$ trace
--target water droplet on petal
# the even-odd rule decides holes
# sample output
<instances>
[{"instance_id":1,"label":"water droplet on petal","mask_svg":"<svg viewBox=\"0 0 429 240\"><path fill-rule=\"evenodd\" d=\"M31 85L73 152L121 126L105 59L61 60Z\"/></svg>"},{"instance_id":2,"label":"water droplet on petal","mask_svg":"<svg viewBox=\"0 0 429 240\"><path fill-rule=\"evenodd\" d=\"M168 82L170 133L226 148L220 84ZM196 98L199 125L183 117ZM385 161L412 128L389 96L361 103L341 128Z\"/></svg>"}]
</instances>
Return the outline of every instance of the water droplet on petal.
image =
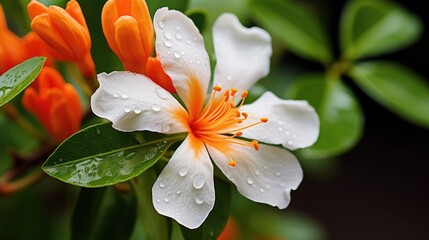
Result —
<instances>
[{"instance_id":1,"label":"water droplet on petal","mask_svg":"<svg viewBox=\"0 0 429 240\"><path fill-rule=\"evenodd\" d=\"M175 36L177 40L181 40L182 38L182 37L178 32Z\"/></svg>"},{"instance_id":2,"label":"water droplet on petal","mask_svg":"<svg viewBox=\"0 0 429 240\"><path fill-rule=\"evenodd\" d=\"M261 188L258 190L262 193L265 191L263 190L265 189Z\"/></svg>"},{"instance_id":3,"label":"water droplet on petal","mask_svg":"<svg viewBox=\"0 0 429 240\"><path fill-rule=\"evenodd\" d=\"M155 91L157 96L162 99L164 100L167 99L168 95L168 94L163 88L158 87Z\"/></svg>"},{"instance_id":4,"label":"water droplet on petal","mask_svg":"<svg viewBox=\"0 0 429 240\"><path fill-rule=\"evenodd\" d=\"M250 185L254 183L254 180L250 177L247 178L247 183Z\"/></svg>"},{"instance_id":5,"label":"water droplet on petal","mask_svg":"<svg viewBox=\"0 0 429 240\"><path fill-rule=\"evenodd\" d=\"M175 51L173 54L175 58L180 58L181 56L181 54L180 53Z\"/></svg>"},{"instance_id":6,"label":"water droplet on petal","mask_svg":"<svg viewBox=\"0 0 429 240\"><path fill-rule=\"evenodd\" d=\"M131 110L131 108L129 107L124 107L123 111L126 113L129 113Z\"/></svg>"},{"instance_id":7,"label":"water droplet on petal","mask_svg":"<svg viewBox=\"0 0 429 240\"><path fill-rule=\"evenodd\" d=\"M204 201L200 196L196 196L198 197L195 197L195 202L199 205L203 204L204 202Z\"/></svg>"},{"instance_id":8,"label":"water droplet on petal","mask_svg":"<svg viewBox=\"0 0 429 240\"><path fill-rule=\"evenodd\" d=\"M179 195L181 194L181 191L179 190L177 190L176 194Z\"/></svg>"},{"instance_id":9,"label":"water droplet on petal","mask_svg":"<svg viewBox=\"0 0 429 240\"><path fill-rule=\"evenodd\" d=\"M193 62L190 58L189 63L191 63L192 65Z\"/></svg>"},{"instance_id":10,"label":"water droplet on petal","mask_svg":"<svg viewBox=\"0 0 429 240\"><path fill-rule=\"evenodd\" d=\"M159 203L162 201L160 199L156 199L156 202Z\"/></svg>"},{"instance_id":11,"label":"water droplet on petal","mask_svg":"<svg viewBox=\"0 0 429 240\"><path fill-rule=\"evenodd\" d=\"M287 141L288 146L289 145L293 145L293 143L290 139L289 141Z\"/></svg>"},{"instance_id":12,"label":"water droplet on petal","mask_svg":"<svg viewBox=\"0 0 429 240\"><path fill-rule=\"evenodd\" d=\"M142 111L140 107L136 106L134 109L134 113L136 114L140 114Z\"/></svg>"},{"instance_id":13,"label":"water droplet on petal","mask_svg":"<svg viewBox=\"0 0 429 240\"><path fill-rule=\"evenodd\" d=\"M228 81L232 80L232 77L229 75L227 75L226 78Z\"/></svg>"},{"instance_id":14,"label":"water droplet on petal","mask_svg":"<svg viewBox=\"0 0 429 240\"><path fill-rule=\"evenodd\" d=\"M169 48L172 47L172 43L169 41L164 41L164 45Z\"/></svg>"},{"instance_id":15,"label":"water droplet on petal","mask_svg":"<svg viewBox=\"0 0 429 240\"><path fill-rule=\"evenodd\" d=\"M162 30L164 27L164 23L162 21L158 21L158 25Z\"/></svg>"},{"instance_id":16,"label":"water droplet on petal","mask_svg":"<svg viewBox=\"0 0 429 240\"><path fill-rule=\"evenodd\" d=\"M198 66L201 62L199 60L195 62L198 64Z\"/></svg>"},{"instance_id":17,"label":"water droplet on petal","mask_svg":"<svg viewBox=\"0 0 429 240\"><path fill-rule=\"evenodd\" d=\"M160 111L161 109L159 105L153 104L152 106L152 110L156 112Z\"/></svg>"},{"instance_id":18,"label":"water droplet on petal","mask_svg":"<svg viewBox=\"0 0 429 240\"><path fill-rule=\"evenodd\" d=\"M166 187L165 186L165 184L161 182L160 184L159 182L159 187L162 188Z\"/></svg>"},{"instance_id":19,"label":"water droplet on petal","mask_svg":"<svg viewBox=\"0 0 429 240\"><path fill-rule=\"evenodd\" d=\"M205 182L204 176L200 174L198 174L194 177L193 182L193 187L196 189L200 189L204 186Z\"/></svg>"},{"instance_id":20,"label":"water droplet on petal","mask_svg":"<svg viewBox=\"0 0 429 240\"><path fill-rule=\"evenodd\" d=\"M281 176L281 172L276 172L275 174L277 177Z\"/></svg>"},{"instance_id":21,"label":"water droplet on petal","mask_svg":"<svg viewBox=\"0 0 429 240\"><path fill-rule=\"evenodd\" d=\"M115 98L118 98L119 96L119 94L113 94L114 99Z\"/></svg>"},{"instance_id":22,"label":"water droplet on petal","mask_svg":"<svg viewBox=\"0 0 429 240\"><path fill-rule=\"evenodd\" d=\"M167 198L164 198L164 202L167 203L170 201L169 198L165 197Z\"/></svg>"},{"instance_id":23,"label":"water droplet on petal","mask_svg":"<svg viewBox=\"0 0 429 240\"><path fill-rule=\"evenodd\" d=\"M260 175L260 171L256 170L255 173L258 177Z\"/></svg>"},{"instance_id":24,"label":"water droplet on petal","mask_svg":"<svg viewBox=\"0 0 429 240\"><path fill-rule=\"evenodd\" d=\"M121 93L120 95L122 99L128 99L128 95L124 93Z\"/></svg>"},{"instance_id":25,"label":"water droplet on petal","mask_svg":"<svg viewBox=\"0 0 429 240\"><path fill-rule=\"evenodd\" d=\"M166 39L170 40L172 37L170 33L165 33L164 36Z\"/></svg>"},{"instance_id":26,"label":"water droplet on petal","mask_svg":"<svg viewBox=\"0 0 429 240\"><path fill-rule=\"evenodd\" d=\"M186 40L186 42L189 46L191 43L191 41L190 40Z\"/></svg>"},{"instance_id":27,"label":"water droplet on petal","mask_svg":"<svg viewBox=\"0 0 429 240\"><path fill-rule=\"evenodd\" d=\"M264 186L268 189L271 187L268 185Z\"/></svg>"},{"instance_id":28,"label":"water droplet on petal","mask_svg":"<svg viewBox=\"0 0 429 240\"><path fill-rule=\"evenodd\" d=\"M179 169L179 175L182 177L186 176L188 172L188 169L185 167L183 167Z\"/></svg>"}]
</instances>

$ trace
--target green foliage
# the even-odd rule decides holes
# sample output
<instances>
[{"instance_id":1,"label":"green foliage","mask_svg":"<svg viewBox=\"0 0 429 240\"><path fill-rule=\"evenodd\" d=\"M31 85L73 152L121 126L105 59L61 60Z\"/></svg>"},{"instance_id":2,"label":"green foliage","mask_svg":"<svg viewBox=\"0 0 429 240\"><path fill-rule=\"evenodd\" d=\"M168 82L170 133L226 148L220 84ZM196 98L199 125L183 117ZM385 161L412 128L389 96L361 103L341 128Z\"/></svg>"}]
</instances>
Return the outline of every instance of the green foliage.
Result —
<instances>
[{"instance_id":1,"label":"green foliage","mask_svg":"<svg viewBox=\"0 0 429 240\"><path fill-rule=\"evenodd\" d=\"M34 81L38 75L41 70L46 59L45 57L34 57L10 69L1 76L0 77L0 107L11 100L16 96Z\"/></svg>"},{"instance_id":2,"label":"green foliage","mask_svg":"<svg viewBox=\"0 0 429 240\"><path fill-rule=\"evenodd\" d=\"M116 131L111 127L111 123L101 123L103 124L93 125L78 132L66 140L57 148L43 165L42 169L49 175L67 183L79 186L88 187L98 187L110 185L125 181L137 176L157 162L168 148L175 142L183 138L181 136L165 137L164 135L150 132L143 132L136 141L135 134Z\"/></svg>"},{"instance_id":3,"label":"green foliage","mask_svg":"<svg viewBox=\"0 0 429 240\"><path fill-rule=\"evenodd\" d=\"M415 73L411 70L399 64L391 62L372 61L359 64L355 66L350 70L350 74L359 86L370 96L381 104L405 119L424 127L429 128L429 86L422 77Z\"/></svg>"},{"instance_id":4,"label":"green foliage","mask_svg":"<svg viewBox=\"0 0 429 240\"><path fill-rule=\"evenodd\" d=\"M216 239L220 234L224 228L228 220L230 208L231 194L231 188L230 184L223 181L215 177L215 189L216 199L214 207L205 221L200 227L194 230L190 230L184 227L181 227L182 232L185 239L193 240L206 239Z\"/></svg>"},{"instance_id":5,"label":"green foliage","mask_svg":"<svg viewBox=\"0 0 429 240\"><path fill-rule=\"evenodd\" d=\"M116 239L128 239L132 232L136 215L136 200L132 192L125 193L119 191L113 187L103 187L105 188L90 189L82 188L76 205L72 223L72 239L81 240Z\"/></svg>"},{"instance_id":6,"label":"green foliage","mask_svg":"<svg viewBox=\"0 0 429 240\"><path fill-rule=\"evenodd\" d=\"M292 85L289 90L288 95L294 99L306 99L316 110L320 119L320 133L318 141L312 146L299 151L305 158L328 158L346 152L354 146L360 138L363 124L363 116L359 104L353 94L338 78L332 77L328 78L321 74L304 75Z\"/></svg>"},{"instance_id":7,"label":"green foliage","mask_svg":"<svg viewBox=\"0 0 429 240\"><path fill-rule=\"evenodd\" d=\"M188 0L146 0L151 16L153 17L157 9L164 7L168 7L169 9L173 9L184 12L187 8L188 4Z\"/></svg>"},{"instance_id":8,"label":"green foliage","mask_svg":"<svg viewBox=\"0 0 429 240\"><path fill-rule=\"evenodd\" d=\"M319 22L314 16L313 14L308 11L296 1L270 0L251 0L250 3L251 9L254 15L264 28L280 38L287 46L292 51L302 57L320 62L325 65L329 64L332 59L330 47L328 39Z\"/></svg>"},{"instance_id":9,"label":"green foliage","mask_svg":"<svg viewBox=\"0 0 429 240\"><path fill-rule=\"evenodd\" d=\"M419 37L422 30L422 24L418 18L404 9L393 3L388 1L359 0L355 0L349 2L344 11L341 23L341 45L343 53L345 59L352 60L365 57L375 56L380 54L394 51L410 44Z\"/></svg>"}]
</instances>

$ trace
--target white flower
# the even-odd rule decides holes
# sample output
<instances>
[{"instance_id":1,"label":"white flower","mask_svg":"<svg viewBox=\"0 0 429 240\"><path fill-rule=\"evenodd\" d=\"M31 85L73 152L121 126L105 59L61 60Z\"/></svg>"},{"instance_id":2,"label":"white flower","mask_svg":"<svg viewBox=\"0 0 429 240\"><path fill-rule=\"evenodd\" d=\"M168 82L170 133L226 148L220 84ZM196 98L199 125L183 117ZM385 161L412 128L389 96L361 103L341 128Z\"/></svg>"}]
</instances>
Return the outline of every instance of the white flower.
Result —
<instances>
[{"instance_id":1,"label":"white flower","mask_svg":"<svg viewBox=\"0 0 429 240\"><path fill-rule=\"evenodd\" d=\"M257 27L248 29L242 26L233 14L222 14L213 27L214 44L217 63L214 75L213 92L207 97L207 92L211 75L208 55L205 49L203 39L193 22L180 12L163 8L156 12L154 19L156 35L156 50L164 69L171 78L184 107L169 93L158 86L145 76L126 72L103 73L98 75L100 87L91 98L91 105L94 113L113 122L113 127L121 131L146 130L168 134L188 132L186 139L177 149L153 186L153 204L159 213L173 218L181 224L192 229L200 226L213 208L215 199L212 159L227 178L237 186L239 192L251 200L276 206L281 209L286 208L290 201L290 191L297 188L303 177L302 169L293 154L282 148L258 143L279 144L290 149L302 148L312 145L317 139L319 132L319 119L313 108L306 101L290 101L279 99L271 91L264 94L252 104L243 105L248 89L259 79L268 74L271 52L271 39L268 33Z\"/></svg>"}]
</instances>

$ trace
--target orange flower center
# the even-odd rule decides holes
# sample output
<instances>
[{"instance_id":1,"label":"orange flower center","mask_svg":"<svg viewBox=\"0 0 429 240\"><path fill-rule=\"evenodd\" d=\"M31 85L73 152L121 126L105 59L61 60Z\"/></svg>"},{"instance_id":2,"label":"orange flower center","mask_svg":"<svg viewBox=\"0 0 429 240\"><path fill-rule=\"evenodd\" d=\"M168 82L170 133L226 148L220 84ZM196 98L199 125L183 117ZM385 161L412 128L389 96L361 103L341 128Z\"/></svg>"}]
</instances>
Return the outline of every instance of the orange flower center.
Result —
<instances>
[{"instance_id":1,"label":"orange flower center","mask_svg":"<svg viewBox=\"0 0 429 240\"><path fill-rule=\"evenodd\" d=\"M212 94L208 102L197 118L188 123L191 132L195 137L225 153L229 153L231 144L237 144L243 146L249 146L257 150L259 149L259 144L257 140L250 141L239 138L242 134L242 130L250 128L259 124L267 122L269 118L261 118L259 122L250 123L245 123L248 116L247 112L239 111L249 93L245 90L241 95L241 100L239 105L235 106L235 100L238 90L234 88L225 90L222 95L222 88L214 85ZM237 163L229 156L229 165L233 167Z\"/></svg>"}]
</instances>

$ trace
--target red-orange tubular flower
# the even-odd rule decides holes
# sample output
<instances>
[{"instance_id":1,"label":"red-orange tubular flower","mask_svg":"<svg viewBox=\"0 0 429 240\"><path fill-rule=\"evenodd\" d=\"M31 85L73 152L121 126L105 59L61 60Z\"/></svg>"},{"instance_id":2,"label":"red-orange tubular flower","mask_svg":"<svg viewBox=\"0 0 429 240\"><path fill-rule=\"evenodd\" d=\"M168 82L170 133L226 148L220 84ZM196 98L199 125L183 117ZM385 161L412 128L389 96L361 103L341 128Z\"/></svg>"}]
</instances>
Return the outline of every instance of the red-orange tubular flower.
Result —
<instances>
[{"instance_id":1,"label":"red-orange tubular flower","mask_svg":"<svg viewBox=\"0 0 429 240\"><path fill-rule=\"evenodd\" d=\"M88 28L80 6L76 0L69 0L65 9L63 9L57 6L51 6L47 7L35 0L31 0L27 7L29 15L32 20L31 25L32 30L40 36L55 53L55 57L59 59L74 62L84 76L89 78L95 76L95 66L90 52L91 46L91 40Z\"/></svg>"},{"instance_id":2,"label":"red-orange tubular flower","mask_svg":"<svg viewBox=\"0 0 429 240\"><path fill-rule=\"evenodd\" d=\"M38 56L43 56L47 57L44 66L55 66L53 55L56 54L52 52L46 44L36 33L32 31L25 35L23 39L26 50L27 59L28 58L30 58Z\"/></svg>"},{"instance_id":3,"label":"red-orange tubular flower","mask_svg":"<svg viewBox=\"0 0 429 240\"><path fill-rule=\"evenodd\" d=\"M12 67L20 63L26 59L26 53L24 43L22 39L17 36L12 32L8 29L5 17L2 7L0 3L0 75L7 71Z\"/></svg>"},{"instance_id":4,"label":"red-orange tubular flower","mask_svg":"<svg viewBox=\"0 0 429 240\"><path fill-rule=\"evenodd\" d=\"M33 82L31 86L25 90L22 100L23 106L30 112L36 116L43 126L56 140L61 141L65 139L80 129L80 126L82 118L82 108L78 93L74 87L70 84L65 82L60 73L53 68L44 66L35 82Z\"/></svg>"},{"instance_id":5,"label":"red-orange tubular flower","mask_svg":"<svg viewBox=\"0 0 429 240\"><path fill-rule=\"evenodd\" d=\"M108 0L104 6L102 12L102 26L104 34L110 47L123 63L125 70L138 73L144 74L151 78L156 83L171 93L175 92L171 79L162 68L158 58L150 57L153 49L154 36L154 32L150 15L145 0Z\"/></svg>"}]
</instances>

